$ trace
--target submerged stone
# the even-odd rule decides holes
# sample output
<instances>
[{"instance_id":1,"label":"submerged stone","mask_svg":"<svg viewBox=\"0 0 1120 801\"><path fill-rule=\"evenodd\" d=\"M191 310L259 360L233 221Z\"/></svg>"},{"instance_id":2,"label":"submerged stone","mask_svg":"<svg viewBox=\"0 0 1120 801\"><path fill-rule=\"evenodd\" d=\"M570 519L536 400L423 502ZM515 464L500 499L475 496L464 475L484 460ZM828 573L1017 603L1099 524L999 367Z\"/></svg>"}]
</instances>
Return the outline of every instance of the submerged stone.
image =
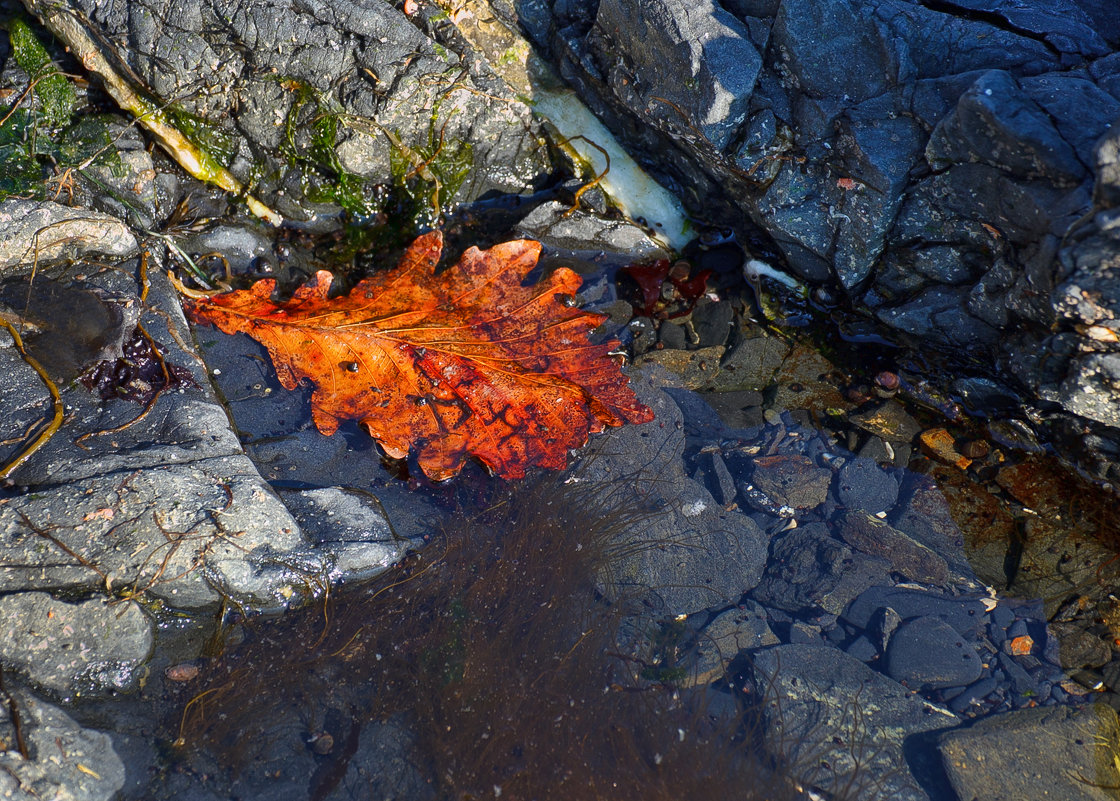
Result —
<instances>
[{"instance_id":1,"label":"submerged stone","mask_svg":"<svg viewBox=\"0 0 1120 801\"><path fill-rule=\"evenodd\" d=\"M920 783L911 770L928 757L922 733L956 726L958 718L949 711L928 702L846 653L825 645L790 644L755 652L751 664L753 681L763 695L766 713L766 731L770 742L776 742L792 764L806 766L802 781L825 789L873 786L882 796L901 801L926 801L937 796Z\"/></svg>"},{"instance_id":2,"label":"submerged stone","mask_svg":"<svg viewBox=\"0 0 1120 801\"><path fill-rule=\"evenodd\" d=\"M839 525L839 536L853 548L861 552L888 559L892 570L913 581L942 585L948 580L948 565L938 554L889 525L862 512L850 511L844 515Z\"/></svg>"},{"instance_id":3,"label":"submerged stone","mask_svg":"<svg viewBox=\"0 0 1120 801\"><path fill-rule=\"evenodd\" d=\"M886 672L894 679L915 689L922 687L939 688L970 684L981 676L983 667L974 645L965 639L940 618L927 616L914 619L900 626L891 637L886 654Z\"/></svg>"},{"instance_id":4,"label":"submerged stone","mask_svg":"<svg viewBox=\"0 0 1120 801\"><path fill-rule=\"evenodd\" d=\"M846 545L830 536L824 524L816 523L798 527L775 538L764 578L753 595L767 605L794 613L818 610L838 614L855 598L870 587L888 580L888 563L882 559L852 552Z\"/></svg>"},{"instance_id":5,"label":"submerged stone","mask_svg":"<svg viewBox=\"0 0 1120 801\"><path fill-rule=\"evenodd\" d=\"M987 801L1018 801L1025 798L1075 798L1095 801L1115 798L1113 788L1120 786L1120 752L1117 747L1120 736L1117 714L1110 706L1097 703L1078 708L1056 707L1016 710L977 721L967 728L944 733L938 741L945 773L959 798L981 798Z\"/></svg>"}]
</instances>

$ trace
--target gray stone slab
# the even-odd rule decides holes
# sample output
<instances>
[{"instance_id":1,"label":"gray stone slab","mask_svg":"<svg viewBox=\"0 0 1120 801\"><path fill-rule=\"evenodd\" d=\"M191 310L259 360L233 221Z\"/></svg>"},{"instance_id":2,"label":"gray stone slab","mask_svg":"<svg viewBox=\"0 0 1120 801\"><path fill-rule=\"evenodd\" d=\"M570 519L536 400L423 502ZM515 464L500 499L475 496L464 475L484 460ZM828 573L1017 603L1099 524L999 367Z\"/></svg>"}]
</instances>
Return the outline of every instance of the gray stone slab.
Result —
<instances>
[{"instance_id":1,"label":"gray stone slab","mask_svg":"<svg viewBox=\"0 0 1120 801\"><path fill-rule=\"evenodd\" d=\"M949 573L946 561L935 552L878 519L860 512L847 512L838 525L839 536L851 547L864 553L886 559L890 564L892 570L913 581L924 582L940 586L948 580Z\"/></svg>"},{"instance_id":2,"label":"gray stone slab","mask_svg":"<svg viewBox=\"0 0 1120 801\"><path fill-rule=\"evenodd\" d=\"M96 696L134 689L138 680L137 669L149 658L153 645L153 622L134 601L121 601L110 604L106 599L93 599L77 604L66 603L40 592L11 593L0 598L0 660L8 667L18 670L41 688L68 701L84 696Z\"/></svg>"},{"instance_id":3,"label":"gray stone slab","mask_svg":"<svg viewBox=\"0 0 1120 801\"><path fill-rule=\"evenodd\" d=\"M12 745L0 751L0 795L13 801L110 801L125 782L125 768L114 749L109 735L79 726L65 711L25 692L15 692L14 696L31 759L24 759ZM9 706L0 703L0 725L9 725Z\"/></svg>"},{"instance_id":4,"label":"gray stone slab","mask_svg":"<svg viewBox=\"0 0 1120 801\"><path fill-rule=\"evenodd\" d=\"M632 96L636 107L640 107L653 124L676 130L692 128L717 150L726 148L744 119L762 61L744 25L712 0L654 0L645 3L632 0L603 0L598 7L595 32L621 56L608 79L616 91Z\"/></svg>"},{"instance_id":5,"label":"gray stone slab","mask_svg":"<svg viewBox=\"0 0 1120 801\"><path fill-rule=\"evenodd\" d=\"M940 618L925 616L903 623L891 636L886 655L886 672L894 679L913 689L925 687L940 688L968 685L980 678L983 666L975 644L965 639Z\"/></svg>"},{"instance_id":6,"label":"gray stone slab","mask_svg":"<svg viewBox=\"0 0 1120 801\"><path fill-rule=\"evenodd\" d=\"M402 546L380 547L377 533L369 532L368 540L317 550L243 450L197 356L179 346L190 338L178 300L154 258L148 272L152 287L141 320L153 338L168 348L167 361L190 371L195 385L162 393L145 414L139 405L118 400L102 401L77 383L62 386L62 402L69 412L59 432L12 474L17 485L27 488L0 505L0 588L7 590L146 592L180 609L212 605L225 595L250 608L276 609L321 591L331 580L367 576L388 566L399 554ZM13 398L24 399L0 413L0 429L15 437L50 410L48 393L39 378L18 358L6 334L0 337L0 369ZM105 273L97 278L118 294L138 289L127 264L125 270Z\"/></svg>"},{"instance_id":7,"label":"gray stone slab","mask_svg":"<svg viewBox=\"0 0 1120 801\"><path fill-rule=\"evenodd\" d=\"M939 738L939 747L945 772L959 798L989 801L1020 801L1027 798L1060 801L1102 801L1116 798L1116 788L1120 785L1119 754L1120 730L1116 711L1104 704L1090 704L1081 708L1053 707L1017 710L979 720L967 728L947 732Z\"/></svg>"},{"instance_id":8,"label":"gray stone slab","mask_svg":"<svg viewBox=\"0 0 1120 801\"><path fill-rule=\"evenodd\" d=\"M0 202L0 229L5 233L0 239L0 270L9 269L17 265L43 264L84 256L126 257L136 251L137 241L131 230L117 218L98 212L77 208L71 208L54 202L9 198Z\"/></svg>"},{"instance_id":9,"label":"gray stone slab","mask_svg":"<svg viewBox=\"0 0 1120 801\"><path fill-rule=\"evenodd\" d=\"M765 694L767 737L778 746L804 784L834 791L843 789L847 797L880 797L907 801L928 801L933 797L912 775L912 754L907 752L907 737L957 725L958 719L951 712L928 702L844 652L825 645L793 644L760 650L752 656L754 681Z\"/></svg>"},{"instance_id":10,"label":"gray stone slab","mask_svg":"<svg viewBox=\"0 0 1120 801\"><path fill-rule=\"evenodd\" d=\"M767 605L795 613L821 611L837 615L855 598L874 585L887 582L889 565L886 560L854 552L842 542L832 537L823 523L812 523L783 533L774 540L763 580L754 592L755 597Z\"/></svg>"},{"instance_id":11,"label":"gray stone slab","mask_svg":"<svg viewBox=\"0 0 1120 801\"><path fill-rule=\"evenodd\" d=\"M674 616L736 603L740 596L758 583L766 560L768 536L742 511L725 511L706 487L684 474L685 427L679 405L663 388L679 386L664 370L648 368L630 377L639 400L654 410L657 419L649 425L621 427L593 440L571 480L614 483L621 487L632 487L636 494L632 502L636 510L649 510L634 525L628 526L624 540L626 555L613 570L621 591L649 595L657 612Z\"/></svg>"}]
</instances>

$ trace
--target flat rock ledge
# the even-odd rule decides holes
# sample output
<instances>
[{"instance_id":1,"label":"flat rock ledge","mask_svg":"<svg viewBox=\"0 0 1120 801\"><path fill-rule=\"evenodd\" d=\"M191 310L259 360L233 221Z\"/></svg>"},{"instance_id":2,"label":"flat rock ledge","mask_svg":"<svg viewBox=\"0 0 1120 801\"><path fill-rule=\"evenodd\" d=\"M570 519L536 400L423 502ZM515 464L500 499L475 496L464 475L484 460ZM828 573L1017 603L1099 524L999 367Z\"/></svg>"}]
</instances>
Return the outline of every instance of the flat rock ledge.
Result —
<instances>
[{"instance_id":1,"label":"flat rock ledge","mask_svg":"<svg viewBox=\"0 0 1120 801\"><path fill-rule=\"evenodd\" d=\"M43 592L25 592L0 596L0 660L32 678L43 689L66 700L133 689L136 685L135 669L149 658L153 646L153 622L135 601L111 602L105 599L93 599L77 604L64 603Z\"/></svg>"},{"instance_id":2,"label":"flat rock ledge","mask_svg":"<svg viewBox=\"0 0 1120 801\"><path fill-rule=\"evenodd\" d=\"M20 723L29 757L25 759L15 747L15 734L7 704L0 704L0 738L5 746L0 751L0 797L14 801L40 801L47 798L56 801L109 801L125 783L125 766L115 752L108 734L81 727L61 709L28 693L17 692L12 695L20 716Z\"/></svg>"}]
</instances>

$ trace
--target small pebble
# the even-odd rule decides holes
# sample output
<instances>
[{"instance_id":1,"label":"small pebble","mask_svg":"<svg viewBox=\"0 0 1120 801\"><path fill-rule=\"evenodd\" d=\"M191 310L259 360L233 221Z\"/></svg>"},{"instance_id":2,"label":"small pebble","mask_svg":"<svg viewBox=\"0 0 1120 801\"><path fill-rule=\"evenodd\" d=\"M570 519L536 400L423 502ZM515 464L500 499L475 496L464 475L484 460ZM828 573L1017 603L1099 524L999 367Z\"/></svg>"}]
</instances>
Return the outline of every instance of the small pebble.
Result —
<instances>
[{"instance_id":1,"label":"small pebble","mask_svg":"<svg viewBox=\"0 0 1120 801\"><path fill-rule=\"evenodd\" d=\"M334 742L332 735L325 732L312 735L309 739L309 743L315 754L322 755L327 755L333 750Z\"/></svg>"},{"instance_id":2,"label":"small pebble","mask_svg":"<svg viewBox=\"0 0 1120 801\"><path fill-rule=\"evenodd\" d=\"M1018 620L1008 627L1007 633L1008 637L1013 639L1019 637L1028 635L1028 628L1026 620Z\"/></svg>"},{"instance_id":3,"label":"small pebble","mask_svg":"<svg viewBox=\"0 0 1120 801\"><path fill-rule=\"evenodd\" d=\"M187 662L167 667L164 672L165 677L169 680L177 682L187 682L196 678L199 674L201 670L200 666L194 663Z\"/></svg>"},{"instance_id":4,"label":"small pebble","mask_svg":"<svg viewBox=\"0 0 1120 801\"><path fill-rule=\"evenodd\" d=\"M983 440L970 440L962 443L959 450L962 455L970 459L977 460L985 458L989 452L989 446L987 442Z\"/></svg>"},{"instance_id":5,"label":"small pebble","mask_svg":"<svg viewBox=\"0 0 1120 801\"><path fill-rule=\"evenodd\" d=\"M1011 625L1015 619L1014 612L1008 607L1004 605L998 605L991 613L992 621L997 625L1005 629Z\"/></svg>"}]
</instances>

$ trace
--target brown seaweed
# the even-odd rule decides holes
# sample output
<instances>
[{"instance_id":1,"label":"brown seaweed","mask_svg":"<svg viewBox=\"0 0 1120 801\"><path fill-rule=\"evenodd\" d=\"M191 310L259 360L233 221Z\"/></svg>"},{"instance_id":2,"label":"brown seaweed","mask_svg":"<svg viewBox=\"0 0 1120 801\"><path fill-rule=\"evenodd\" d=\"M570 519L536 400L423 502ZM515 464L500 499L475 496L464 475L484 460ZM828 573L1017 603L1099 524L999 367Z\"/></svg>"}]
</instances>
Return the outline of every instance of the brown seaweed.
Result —
<instances>
[{"instance_id":1,"label":"brown seaweed","mask_svg":"<svg viewBox=\"0 0 1120 801\"><path fill-rule=\"evenodd\" d=\"M793 784L755 745L750 717L731 693L712 688L693 690L646 678L641 641L645 623L633 603L609 593L611 565L625 545L624 530L643 514L632 488L622 484L594 489L546 479L539 484L493 491L471 505L485 510L445 527L431 544L373 582L290 621L254 626L246 643L215 662L202 689L186 704L177 733L180 745L215 756L231 771L242 769L293 729L278 724L293 709L303 709L305 743L325 760L310 782L308 798L325 798L346 773L361 727L380 721L403 721L412 734L412 763L435 798L592 799L777 798L794 796Z\"/></svg>"}]
</instances>

